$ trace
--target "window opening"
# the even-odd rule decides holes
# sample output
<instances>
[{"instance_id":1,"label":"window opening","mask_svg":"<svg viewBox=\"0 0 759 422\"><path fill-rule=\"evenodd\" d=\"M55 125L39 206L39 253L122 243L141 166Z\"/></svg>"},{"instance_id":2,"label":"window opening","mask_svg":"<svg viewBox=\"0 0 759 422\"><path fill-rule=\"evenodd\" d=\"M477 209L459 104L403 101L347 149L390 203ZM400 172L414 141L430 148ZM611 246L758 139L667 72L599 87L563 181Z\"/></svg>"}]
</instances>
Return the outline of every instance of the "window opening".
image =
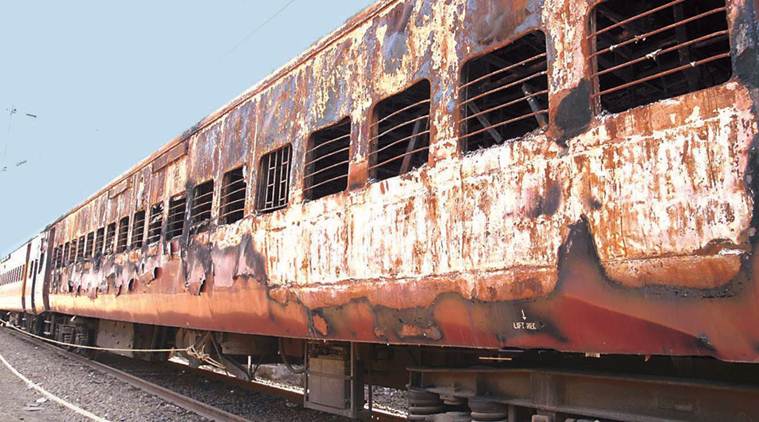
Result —
<instances>
[{"instance_id":1,"label":"window opening","mask_svg":"<svg viewBox=\"0 0 759 422\"><path fill-rule=\"evenodd\" d=\"M193 199L191 213L191 233L198 233L208 229L208 223L211 219L214 188L214 181L212 180L198 185L193 189Z\"/></svg>"},{"instance_id":2,"label":"window opening","mask_svg":"<svg viewBox=\"0 0 759 422\"><path fill-rule=\"evenodd\" d=\"M84 256L85 246L85 237L83 234L79 239L77 245L76 257L76 261L80 261L83 260Z\"/></svg>"},{"instance_id":3,"label":"window opening","mask_svg":"<svg viewBox=\"0 0 759 422\"><path fill-rule=\"evenodd\" d=\"M370 161L370 177L377 180L381 180L400 175L425 164L428 158L429 141L430 85L428 81L424 80L401 92L380 102L375 109L375 120L372 126L371 151L369 155Z\"/></svg>"},{"instance_id":4,"label":"window opening","mask_svg":"<svg viewBox=\"0 0 759 422\"><path fill-rule=\"evenodd\" d=\"M149 245L159 241L161 237L161 233L163 222L163 204L164 203L160 202L153 205L150 210L150 219L148 231L148 237L147 241Z\"/></svg>"},{"instance_id":5,"label":"window opening","mask_svg":"<svg viewBox=\"0 0 759 422\"><path fill-rule=\"evenodd\" d=\"M128 242L129 217L123 217L119 222L116 252L119 253L126 251Z\"/></svg>"},{"instance_id":6,"label":"window opening","mask_svg":"<svg viewBox=\"0 0 759 422\"><path fill-rule=\"evenodd\" d=\"M71 248L70 242L66 242L64 246L63 258L63 262L62 266L66 266L69 265L70 261L70 246Z\"/></svg>"},{"instance_id":7,"label":"window opening","mask_svg":"<svg viewBox=\"0 0 759 422\"><path fill-rule=\"evenodd\" d=\"M102 227L97 230L94 252L94 255L97 256L101 255L103 253L105 236L105 229L106 228Z\"/></svg>"},{"instance_id":8,"label":"window opening","mask_svg":"<svg viewBox=\"0 0 759 422\"><path fill-rule=\"evenodd\" d=\"M186 198L184 194L181 194L171 199L170 201L167 220L167 233L166 238L170 240L183 234L184 228L184 219L186 208Z\"/></svg>"},{"instance_id":9,"label":"window opening","mask_svg":"<svg viewBox=\"0 0 759 422\"><path fill-rule=\"evenodd\" d=\"M292 154L291 146L289 144L281 148L265 155L261 158L258 177L259 181L256 208L260 213L268 213L286 207L288 202L289 186L290 165Z\"/></svg>"},{"instance_id":10,"label":"window opening","mask_svg":"<svg viewBox=\"0 0 759 422\"><path fill-rule=\"evenodd\" d=\"M643 2L634 2L622 0L609 0L595 7L591 16L591 33L589 37L593 46L593 52L590 57L595 87L594 96L603 108L612 112L620 112L631 108L721 84L729 79L732 73L728 28L725 2L718 0L659 0Z\"/></svg>"},{"instance_id":11,"label":"window opening","mask_svg":"<svg viewBox=\"0 0 759 422\"><path fill-rule=\"evenodd\" d=\"M87 233L85 253L84 251L85 258L91 258L93 255L95 235L94 232Z\"/></svg>"},{"instance_id":12,"label":"window opening","mask_svg":"<svg viewBox=\"0 0 759 422\"><path fill-rule=\"evenodd\" d=\"M221 205L221 214L220 218L221 224L231 224L240 220L244 217L244 213L246 197L247 184L245 180L245 175L244 168L240 167L226 173L223 178Z\"/></svg>"},{"instance_id":13,"label":"window opening","mask_svg":"<svg viewBox=\"0 0 759 422\"><path fill-rule=\"evenodd\" d=\"M470 151L501 144L506 140L518 138L539 128L545 128L548 123L548 81L546 43L544 33L537 31L526 35L507 45L493 52L469 61L464 65L460 90L460 105L461 115L460 126L462 151Z\"/></svg>"},{"instance_id":14,"label":"window opening","mask_svg":"<svg viewBox=\"0 0 759 422\"><path fill-rule=\"evenodd\" d=\"M143 246L143 241L145 229L145 210L134 213L133 220L132 237L130 245L133 248L139 248Z\"/></svg>"},{"instance_id":15,"label":"window opening","mask_svg":"<svg viewBox=\"0 0 759 422\"><path fill-rule=\"evenodd\" d=\"M107 226L106 233L105 244L104 255L111 255L114 251L114 242L116 235L116 223L112 223Z\"/></svg>"},{"instance_id":16,"label":"window opening","mask_svg":"<svg viewBox=\"0 0 759 422\"><path fill-rule=\"evenodd\" d=\"M312 200L346 190L348 181L351 123L350 119L346 118L334 125L315 132L310 136L306 156L304 181L305 185L304 191L306 199Z\"/></svg>"}]
</instances>

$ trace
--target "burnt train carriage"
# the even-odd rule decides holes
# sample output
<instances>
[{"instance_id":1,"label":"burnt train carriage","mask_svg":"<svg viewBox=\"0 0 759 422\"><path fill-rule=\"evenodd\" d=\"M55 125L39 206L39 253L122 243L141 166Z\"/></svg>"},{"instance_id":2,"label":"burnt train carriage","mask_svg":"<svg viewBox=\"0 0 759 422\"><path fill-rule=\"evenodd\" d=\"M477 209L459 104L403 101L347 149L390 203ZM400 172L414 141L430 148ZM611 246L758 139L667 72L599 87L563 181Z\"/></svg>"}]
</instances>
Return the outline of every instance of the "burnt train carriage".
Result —
<instances>
[{"instance_id":1,"label":"burnt train carriage","mask_svg":"<svg viewBox=\"0 0 759 422\"><path fill-rule=\"evenodd\" d=\"M757 139L757 4L754 0L562 1L384 1L366 10L278 72L149 157L49 227L51 268L45 311L118 322L100 322L96 341L129 327L133 343L139 327L177 327L175 341L197 338L200 331L223 332L221 348L251 355L255 337L235 337L229 333L333 341L306 346L305 359L316 367L326 358L341 360L354 388L368 371L376 382L399 383L406 371L391 371L385 360L412 367L412 384L411 407L442 410L445 406L412 406L432 402L482 409L473 396L490 396L492 403L601 417L641 415L668 417L688 416L688 406L658 406L642 401L621 414L603 381L592 382L594 402L554 394L577 384L566 375L520 369L502 386L503 364L480 372L440 366L507 359L495 351L547 349L590 354L709 356L725 361L757 362L759 341L757 276L753 270L755 238L755 143ZM749 396L733 395L728 399L702 385L690 388L701 418L744 411ZM355 399L346 410L324 391L309 390L309 406L356 413ZM666 396L673 384L643 387L626 380L628 391ZM603 360L603 365L618 372L613 360Z\"/></svg>"}]
</instances>

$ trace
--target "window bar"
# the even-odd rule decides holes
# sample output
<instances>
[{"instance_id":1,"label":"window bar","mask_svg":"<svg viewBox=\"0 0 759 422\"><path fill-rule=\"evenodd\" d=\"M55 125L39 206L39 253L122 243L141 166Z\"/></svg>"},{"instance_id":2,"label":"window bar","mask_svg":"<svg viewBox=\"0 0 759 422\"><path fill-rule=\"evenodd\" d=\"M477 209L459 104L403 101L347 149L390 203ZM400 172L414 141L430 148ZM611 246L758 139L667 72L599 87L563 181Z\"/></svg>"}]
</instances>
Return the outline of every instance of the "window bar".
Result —
<instances>
[{"instance_id":1,"label":"window bar","mask_svg":"<svg viewBox=\"0 0 759 422\"><path fill-rule=\"evenodd\" d=\"M85 237L83 234L79 239L77 244L76 261L79 261L83 260L84 256L85 248Z\"/></svg>"},{"instance_id":2,"label":"window bar","mask_svg":"<svg viewBox=\"0 0 759 422\"><path fill-rule=\"evenodd\" d=\"M730 53L728 52L687 64L652 75L621 85L613 87L595 94L592 96L597 97L611 93L655 79L682 71L691 68L699 66L718 60L730 57Z\"/></svg>"},{"instance_id":3,"label":"window bar","mask_svg":"<svg viewBox=\"0 0 759 422\"><path fill-rule=\"evenodd\" d=\"M113 253L114 249L114 243L116 235L116 223L112 223L107 226L106 233L105 245L104 254L109 255Z\"/></svg>"},{"instance_id":4,"label":"window bar","mask_svg":"<svg viewBox=\"0 0 759 422\"><path fill-rule=\"evenodd\" d=\"M523 101L529 101L529 99L539 97L548 94L548 90L543 90L536 92L532 92L524 96L508 102L503 104L498 105L484 110L480 110L475 113L459 119L458 121L459 123L467 121L489 113L503 109ZM469 108L476 108L476 106L473 106Z\"/></svg>"},{"instance_id":5,"label":"window bar","mask_svg":"<svg viewBox=\"0 0 759 422\"><path fill-rule=\"evenodd\" d=\"M473 80L463 84L459 88L459 90L463 90L483 81L493 76L503 73L511 71L519 67L525 66L529 63L543 59L547 59L547 53L541 53L509 66L497 69Z\"/></svg>"},{"instance_id":6,"label":"window bar","mask_svg":"<svg viewBox=\"0 0 759 422\"><path fill-rule=\"evenodd\" d=\"M349 146L342 148L326 154L322 155L317 158L306 162L305 167L311 165L338 154L348 152L351 146ZM343 164L348 163L350 160L345 160L339 163ZM309 151L313 152L316 148L314 148Z\"/></svg>"},{"instance_id":7,"label":"window bar","mask_svg":"<svg viewBox=\"0 0 759 422\"><path fill-rule=\"evenodd\" d=\"M274 177L276 174L276 156L269 156L267 162L269 167L266 173L266 202L264 206L265 209L273 208L274 204Z\"/></svg>"},{"instance_id":8,"label":"window bar","mask_svg":"<svg viewBox=\"0 0 759 422\"><path fill-rule=\"evenodd\" d=\"M85 258L92 258L93 254L94 244L95 237L94 239L94 232L90 232L87 236L86 240L86 244L85 253L84 251Z\"/></svg>"},{"instance_id":9,"label":"window bar","mask_svg":"<svg viewBox=\"0 0 759 422\"><path fill-rule=\"evenodd\" d=\"M604 108L612 112L619 112L630 108L717 85L728 80L732 72L732 64L730 60L729 29L727 21L727 8L724 0L679 0L666 2L658 6L614 0L598 4L592 12L590 37L593 48L590 56L594 89L593 98Z\"/></svg>"},{"instance_id":10,"label":"window bar","mask_svg":"<svg viewBox=\"0 0 759 422\"><path fill-rule=\"evenodd\" d=\"M103 252L104 245L105 229L106 228L102 227L97 230L95 246L94 252L95 256L100 256Z\"/></svg>"},{"instance_id":11,"label":"window bar","mask_svg":"<svg viewBox=\"0 0 759 422\"><path fill-rule=\"evenodd\" d=\"M592 76L601 76L644 61L651 60L655 60L658 55L664 54L711 39L717 39L727 37L730 33L726 30L721 30L686 42L674 45L674 46L664 49L655 51L639 58L632 60L607 69L593 73Z\"/></svg>"},{"instance_id":12,"label":"window bar","mask_svg":"<svg viewBox=\"0 0 759 422\"><path fill-rule=\"evenodd\" d=\"M349 139L350 137L350 133L346 134L330 140L321 142L317 145L310 149L311 152L315 151L325 146L330 145L333 143L343 141L341 140ZM306 163L309 164L311 163Z\"/></svg>"},{"instance_id":13,"label":"window bar","mask_svg":"<svg viewBox=\"0 0 759 422\"><path fill-rule=\"evenodd\" d=\"M404 154L403 155L395 156L391 158L381 162L373 165L368 168L372 169L380 167L388 163L396 161L405 157L406 155L413 154L424 151L428 149L429 148L425 146L425 147L418 148Z\"/></svg>"},{"instance_id":14,"label":"window bar","mask_svg":"<svg viewBox=\"0 0 759 422\"><path fill-rule=\"evenodd\" d=\"M160 240L163 223L163 204L159 202L151 207L150 216L150 223L148 229L148 238L147 240L148 244L152 244Z\"/></svg>"},{"instance_id":15,"label":"window bar","mask_svg":"<svg viewBox=\"0 0 759 422\"><path fill-rule=\"evenodd\" d=\"M514 81L505 85L498 86L492 89L477 95L462 102L461 105L466 105L474 101L478 100L482 98L502 91L524 83L533 79L543 76L547 76L547 71L542 71L535 73L516 81Z\"/></svg>"},{"instance_id":16,"label":"window bar","mask_svg":"<svg viewBox=\"0 0 759 422\"><path fill-rule=\"evenodd\" d=\"M287 203L289 187L289 178L291 155L291 147L288 143L288 145L267 154L261 159L260 170L260 175L256 210L260 212L268 212L285 207Z\"/></svg>"},{"instance_id":17,"label":"window bar","mask_svg":"<svg viewBox=\"0 0 759 422\"><path fill-rule=\"evenodd\" d=\"M69 264L72 264L76 262L77 248L77 240L76 238L71 241L71 245L69 253Z\"/></svg>"},{"instance_id":18,"label":"window bar","mask_svg":"<svg viewBox=\"0 0 759 422\"><path fill-rule=\"evenodd\" d=\"M68 266L70 262L70 242L66 242L64 246L63 258L62 260L63 266Z\"/></svg>"},{"instance_id":19,"label":"window bar","mask_svg":"<svg viewBox=\"0 0 759 422\"><path fill-rule=\"evenodd\" d=\"M122 253L127 250L128 241L129 217L123 217L119 223L116 252L118 253Z\"/></svg>"},{"instance_id":20,"label":"window bar","mask_svg":"<svg viewBox=\"0 0 759 422\"><path fill-rule=\"evenodd\" d=\"M620 43L618 43L604 49L595 52L590 55L593 57L611 52L632 43L637 43L641 40L649 38L660 33L679 28L682 26L697 20L719 13L726 11L726 7L720 7L674 23L640 35L636 35ZM659 53L660 55L661 52L656 51L648 54ZM601 33L596 31L596 35Z\"/></svg>"},{"instance_id":21,"label":"window bar","mask_svg":"<svg viewBox=\"0 0 759 422\"><path fill-rule=\"evenodd\" d=\"M391 147L418 136L421 135L429 134L431 130L426 130L424 131L401 138L371 152L370 152L369 156L374 155L379 153Z\"/></svg>"},{"instance_id":22,"label":"window bar","mask_svg":"<svg viewBox=\"0 0 759 422\"><path fill-rule=\"evenodd\" d=\"M280 173L279 188L277 198L277 207L281 206L287 202L288 190L288 179L287 175L289 174L289 158L285 158L285 154L283 152L280 156Z\"/></svg>"},{"instance_id":23,"label":"window bar","mask_svg":"<svg viewBox=\"0 0 759 422\"><path fill-rule=\"evenodd\" d=\"M647 11L626 19L606 27L601 30L597 30L594 34L591 34L587 37L593 37L593 36L602 34L618 27L620 27L632 22L648 16L668 8L677 4L685 2L687 0L675 0L670 2L654 8Z\"/></svg>"},{"instance_id":24,"label":"window bar","mask_svg":"<svg viewBox=\"0 0 759 422\"><path fill-rule=\"evenodd\" d=\"M245 176L243 167L241 167L230 171L225 174L223 179L224 183L222 187L221 207L220 224L230 224L240 220L244 217L244 213L247 185L245 181Z\"/></svg>"},{"instance_id":25,"label":"window bar","mask_svg":"<svg viewBox=\"0 0 759 422\"><path fill-rule=\"evenodd\" d=\"M139 248L143 246L143 241L145 229L145 211L139 211L134 214L133 220L132 237L130 245L131 248Z\"/></svg>"},{"instance_id":26,"label":"window bar","mask_svg":"<svg viewBox=\"0 0 759 422\"><path fill-rule=\"evenodd\" d=\"M389 114L378 120L371 125L373 127L377 126L389 119L401 113L406 112L418 106L427 105L431 103L431 101L428 97L427 99L422 100L404 107Z\"/></svg>"}]
</instances>

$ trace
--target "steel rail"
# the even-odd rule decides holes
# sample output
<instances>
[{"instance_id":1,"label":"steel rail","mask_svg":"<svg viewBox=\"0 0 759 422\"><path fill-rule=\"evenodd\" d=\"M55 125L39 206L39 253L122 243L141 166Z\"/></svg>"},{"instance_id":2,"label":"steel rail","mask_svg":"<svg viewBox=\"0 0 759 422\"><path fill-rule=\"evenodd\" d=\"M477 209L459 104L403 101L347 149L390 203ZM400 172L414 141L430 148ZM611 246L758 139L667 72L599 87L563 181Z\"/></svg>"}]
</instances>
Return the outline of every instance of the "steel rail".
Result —
<instances>
[{"instance_id":1,"label":"steel rail","mask_svg":"<svg viewBox=\"0 0 759 422\"><path fill-rule=\"evenodd\" d=\"M257 422L257 419L247 419L206 404L135 376L100 362L90 359L28 335L23 335L15 330L7 330L11 335L40 347L44 347L58 354L75 360L81 363L103 371L133 386L156 396L166 401L211 420L220 421L250 421ZM303 402L303 393L296 390L254 380L248 381L202 368L194 368L188 365L170 361L165 361L164 365L195 373L199 376L237 386L248 391L282 398L294 402ZM404 415L374 408L372 411L370 420L384 422L394 422L406 420Z\"/></svg>"},{"instance_id":2,"label":"steel rail","mask_svg":"<svg viewBox=\"0 0 759 422\"><path fill-rule=\"evenodd\" d=\"M213 421L230 421L243 422L256 421L233 414L198 401L120 370L51 345L40 340L27 336L22 336L9 329L10 334L37 346L46 348L61 356L66 357L110 375L117 379L158 397L168 402Z\"/></svg>"}]
</instances>

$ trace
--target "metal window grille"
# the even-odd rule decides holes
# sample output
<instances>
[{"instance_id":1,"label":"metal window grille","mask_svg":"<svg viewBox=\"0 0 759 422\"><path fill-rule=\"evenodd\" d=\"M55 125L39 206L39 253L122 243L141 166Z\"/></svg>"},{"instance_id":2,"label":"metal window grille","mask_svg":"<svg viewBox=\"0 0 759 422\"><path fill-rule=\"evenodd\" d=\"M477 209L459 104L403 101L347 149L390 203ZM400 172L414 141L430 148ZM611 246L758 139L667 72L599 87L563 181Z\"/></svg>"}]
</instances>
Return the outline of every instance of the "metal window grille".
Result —
<instances>
[{"instance_id":1,"label":"metal window grille","mask_svg":"<svg viewBox=\"0 0 759 422\"><path fill-rule=\"evenodd\" d=\"M306 154L305 171L304 179L305 183L304 193L306 199L312 200L346 190L348 181L351 123L350 119L346 118L334 125L314 132L310 137Z\"/></svg>"},{"instance_id":2,"label":"metal window grille","mask_svg":"<svg viewBox=\"0 0 759 422\"><path fill-rule=\"evenodd\" d=\"M184 230L184 218L186 210L186 198L184 194L181 194L171 199L170 201L167 219L167 225L166 238L169 240L182 235Z\"/></svg>"},{"instance_id":3,"label":"metal window grille","mask_svg":"<svg viewBox=\"0 0 759 422\"><path fill-rule=\"evenodd\" d=\"M95 248L95 232L89 232L87 235L87 247L84 248L84 257L87 258L92 258L92 252Z\"/></svg>"},{"instance_id":4,"label":"metal window grille","mask_svg":"<svg viewBox=\"0 0 759 422\"><path fill-rule=\"evenodd\" d=\"M54 261L53 265L55 269L58 269L62 267L63 257L63 247L64 246L60 245L55 248L54 255Z\"/></svg>"},{"instance_id":5,"label":"metal window grille","mask_svg":"<svg viewBox=\"0 0 759 422\"><path fill-rule=\"evenodd\" d=\"M400 175L425 164L428 159L429 140L430 88L429 81L424 80L401 92L380 102L375 109L375 120L372 126L371 151L369 155L370 163L369 169L371 178L381 180Z\"/></svg>"},{"instance_id":6,"label":"metal window grille","mask_svg":"<svg viewBox=\"0 0 759 422\"><path fill-rule=\"evenodd\" d=\"M198 233L208 229L208 224L211 219L214 189L214 181L211 180L204 183L197 185L193 190L191 214L191 233Z\"/></svg>"},{"instance_id":7,"label":"metal window grille","mask_svg":"<svg viewBox=\"0 0 759 422\"><path fill-rule=\"evenodd\" d=\"M102 227L97 230L94 252L94 255L97 256L101 255L103 252L105 236L105 229L106 228Z\"/></svg>"},{"instance_id":8,"label":"metal window grille","mask_svg":"<svg viewBox=\"0 0 759 422\"><path fill-rule=\"evenodd\" d=\"M133 222L132 235L130 246L133 248L139 248L143 246L143 240L144 236L146 219L145 211L139 211L134 214L133 218Z\"/></svg>"},{"instance_id":9,"label":"metal window grille","mask_svg":"<svg viewBox=\"0 0 759 422\"><path fill-rule=\"evenodd\" d=\"M163 222L163 204L164 203L160 202L153 205L150 210L150 218L148 230L148 235L147 240L148 244L152 244L160 241Z\"/></svg>"},{"instance_id":10,"label":"metal window grille","mask_svg":"<svg viewBox=\"0 0 759 422\"><path fill-rule=\"evenodd\" d=\"M70 242L66 242L64 246L63 258L62 262L62 266L67 266L70 262L70 250L71 246Z\"/></svg>"},{"instance_id":11,"label":"metal window grille","mask_svg":"<svg viewBox=\"0 0 759 422\"><path fill-rule=\"evenodd\" d=\"M68 263L71 264L75 263L77 259L77 240L76 238L71 241L70 254Z\"/></svg>"},{"instance_id":12,"label":"metal window grille","mask_svg":"<svg viewBox=\"0 0 759 422\"><path fill-rule=\"evenodd\" d=\"M469 61L464 65L461 84L459 91L461 116L459 122L461 134L461 146L463 151L469 151L501 144L506 140L520 137L539 128L546 128L548 121L548 81L546 43L544 34L536 30L493 52Z\"/></svg>"},{"instance_id":13,"label":"metal window grille","mask_svg":"<svg viewBox=\"0 0 759 422\"><path fill-rule=\"evenodd\" d=\"M116 235L116 223L112 223L107 226L106 233L104 250L104 254L107 255L114 253L114 242Z\"/></svg>"},{"instance_id":14,"label":"metal window grille","mask_svg":"<svg viewBox=\"0 0 759 422\"><path fill-rule=\"evenodd\" d=\"M87 236L86 240L86 244L85 253L84 251L85 258L90 258L93 256L94 244L95 236L94 232L90 232Z\"/></svg>"},{"instance_id":15,"label":"metal window grille","mask_svg":"<svg viewBox=\"0 0 759 422\"><path fill-rule=\"evenodd\" d=\"M642 105L720 84L728 80L732 73L725 0L660 0L641 2L621 0L610 0L599 4L592 10L589 40L592 45L591 66L593 70L594 98L601 107L612 112L618 112Z\"/></svg>"},{"instance_id":16,"label":"metal window grille","mask_svg":"<svg viewBox=\"0 0 759 422\"><path fill-rule=\"evenodd\" d=\"M257 211L264 213L271 212L286 207L288 202L289 188L290 165L292 154L292 149L289 144L281 148L265 155L261 159L259 169L258 182L258 192L256 204Z\"/></svg>"},{"instance_id":17,"label":"metal window grille","mask_svg":"<svg viewBox=\"0 0 759 422\"><path fill-rule=\"evenodd\" d=\"M226 173L223 178L221 205L221 213L220 218L221 224L231 224L240 220L244 217L247 185L245 178L245 174L244 167L240 167Z\"/></svg>"},{"instance_id":18,"label":"metal window grille","mask_svg":"<svg viewBox=\"0 0 759 422\"><path fill-rule=\"evenodd\" d=\"M119 222L116 252L119 253L126 251L128 243L129 219L129 217L123 217Z\"/></svg>"},{"instance_id":19,"label":"metal window grille","mask_svg":"<svg viewBox=\"0 0 759 422\"><path fill-rule=\"evenodd\" d=\"M79 238L77 245L76 257L76 261L80 261L83 260L84 256L85 246L85 237L84 235Z\"/></svg>"}]
</instances>

